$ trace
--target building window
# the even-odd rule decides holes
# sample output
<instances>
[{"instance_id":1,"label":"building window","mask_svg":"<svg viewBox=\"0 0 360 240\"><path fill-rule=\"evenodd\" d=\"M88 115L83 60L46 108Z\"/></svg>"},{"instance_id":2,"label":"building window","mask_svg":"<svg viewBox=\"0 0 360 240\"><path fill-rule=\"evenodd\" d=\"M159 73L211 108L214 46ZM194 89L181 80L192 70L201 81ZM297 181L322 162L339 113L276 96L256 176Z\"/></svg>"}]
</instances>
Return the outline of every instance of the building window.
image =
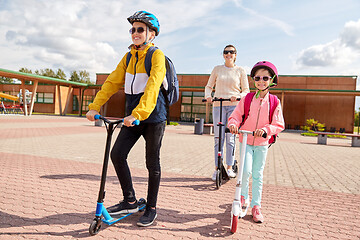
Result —
<instances>
[{"instance_id":1,"label":"building window","mask_svg":"<svg viewBox=\"0 0 360 240\"><path fill-rule=\"evenodd\" d=\"M82 110L83 112L87 112L89 110L88 105L93 102L93 101L95 97L96 96L91 96L85 95L83 98L83 103ZM78 95L74 95L73 98L73 111L79 111L80 108L79 103L79 99L78 101L79 96Z\"/></svg>"},{"instance_id":2,"label":"building window","mask_svg":"<svg viewBox=\"0 0 360 240\"><path fill-rule=\"evenodd\" d=\"M79 111L79 105L78 96L77 95L73 95L73 109L71 110L75 111Z\"/></svg>"},{"instance_id":3,"label":"building window","mask_svg":"<svg viewBox=\"0 0 360 240\"><path fill-rule=\"evenodd\" d=\"M204 92L187 92L183 91L185 92L181 92L181 115L180 117L181 121L185 121L190 122L195 121L195 118L201 118L205 119L206 117L206 103L201 101L204 97ZM211 107L209 110L210 110L211 113Z\"/></svg>"},{"instance_id":4,"label":"building window","mask_svg":"<svg viewBox=\"0 0 360 240\"><path fill-rule=\"evenodd\" d=\"M83 112L87 112L89 110L88 105L93 102L93 101L95 97L96 96L91 96L85 95L83 99L83 103L82 110Z\"/></svg>"},{"instance_id":5,"label":"building window","mask_svg":"<svg viewBox=\"0 0 360 240\"><path fill-rule=\"evenodd\" d=\"M35 103L44 103L53 104L54 102L54 93L44 93L38 92L36 95L36 99Z\"/></svg>"}]
</instances>

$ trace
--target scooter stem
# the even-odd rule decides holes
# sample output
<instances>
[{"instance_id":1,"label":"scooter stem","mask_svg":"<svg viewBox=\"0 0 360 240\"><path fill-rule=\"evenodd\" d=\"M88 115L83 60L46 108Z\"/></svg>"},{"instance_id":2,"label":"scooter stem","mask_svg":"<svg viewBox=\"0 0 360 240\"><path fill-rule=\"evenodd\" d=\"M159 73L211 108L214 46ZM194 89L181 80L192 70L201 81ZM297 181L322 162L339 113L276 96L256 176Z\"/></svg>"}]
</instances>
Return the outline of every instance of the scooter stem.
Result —
<instances>
[{"instance_id":1,"label":"scooter stem","mask_svg":"<svg viewBox=\"0 0 360 240\"><path fill-rule=\"evenodd\" d=\"M241 149L240 153L241 153L239 165L239 170L236 185L236 189L235 194L234 201L240 201L241 195L242 178L244 166L246 152L247 138L247 132L243 132L243 140L241 145Z\"/></svg>"},{"instance_id":2,"label":"scooter stem","mask_svg":"<svg viewBox=\"0 0 360 240\"><path fill-rule=\"evenodd\" d=\"M98 196L98 203L102 203L105 197L105 185L107 173L109 158L110 147L112 136L112 134L115 128L114 125L114 123L109 123L108 127L107 128L108 134L107 132L106 146L104 155L104 159L102 173L101 177L100 188Z\"/></svg>"}]
</instances>

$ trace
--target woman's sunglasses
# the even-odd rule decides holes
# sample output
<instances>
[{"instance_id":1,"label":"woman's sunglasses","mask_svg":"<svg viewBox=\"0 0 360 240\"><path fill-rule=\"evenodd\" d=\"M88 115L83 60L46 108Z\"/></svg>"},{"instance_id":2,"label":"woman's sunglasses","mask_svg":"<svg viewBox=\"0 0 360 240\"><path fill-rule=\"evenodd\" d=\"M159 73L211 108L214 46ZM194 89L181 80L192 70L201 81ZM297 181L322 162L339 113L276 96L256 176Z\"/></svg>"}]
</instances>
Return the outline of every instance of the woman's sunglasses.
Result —
<instances>
[{"instance_id":1,"label":"woman's sunglasses","mask_svg":"<svg viewBox=\"0 0 360 240\"><path fill-rule=\"evenodd\" d=\"M264 81L268 81L272 79L272 77L268 76L257 76L253 77L254 81L258 81L263 80Z\"/></svg>"},{"instance_id":2,"label":"woman's sunglasses","mask_svg":"<svg viewBox=\"0 0 360 240\"><path fill-rule=\"evenodd\" d=\"M146 30L142 27L137 27L139 28L132 27L129 31L130 34L135 34L133 33L138 32L140 34L144 32Z\"/></svg>"},{"instance_id":3,"label":"woman's sunglasses","mask_svg":"<svg viewBox=\"0 0 360 240\"><path fill-rule=\"evenodd\" d=\"M224 50L223 53L225 55L229 53L232 54L236 54L236 51L234 50Z\"/></svg>"}]
</instances>

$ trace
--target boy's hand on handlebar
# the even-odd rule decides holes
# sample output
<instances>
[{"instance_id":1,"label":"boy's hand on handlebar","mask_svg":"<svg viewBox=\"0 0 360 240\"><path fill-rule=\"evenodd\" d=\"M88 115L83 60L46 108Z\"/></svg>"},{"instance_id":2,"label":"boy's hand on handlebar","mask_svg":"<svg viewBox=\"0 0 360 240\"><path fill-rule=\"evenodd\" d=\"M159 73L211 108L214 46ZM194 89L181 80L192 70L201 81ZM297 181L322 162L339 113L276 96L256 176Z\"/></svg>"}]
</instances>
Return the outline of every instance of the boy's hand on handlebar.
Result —
<instances>
[{"instance_id":1,"label":"boy's hand on handlebar","mask_svg":"<svg viewBox=\"0 0 360 240\"><path fill-rule=\"evenodd\" d=\"M254 136L257 137L262 137L264 133L266 133L264 130L260 129L256 129L254 132Z\"/></svg>"},{"instance_id":2,"label":"boy's hand on handlebar","mask_svg":"<svg viewBox=\"0 0 360 240\"><path fill-rule=\"evenodd\" d=\"M238 129L235 125L231 125L229 126L228 127L228 128L232 134L238 134Z\"/></svg>"},{"instance_id":3,"label":"boy's hand on handlebar","mask_svg":"<svg viewBox=\"0 0 360 240\"><path fill-rule=\"evenodd\" d=\"M205 99L208 100L206 101L211 103L212 101L212 97L209 97Z\"/></svg>"},{"instance_id":4,"label":"boy's hand on handlebar","mask_svg":"<svg viewBox=\"0 0 360 240\"><path fill-rule=\"evenodd\" d=\"M233 102L237 101L237 97L233 96L230 98L231 103L232 102Z\"/></svg>"},{"instance_id":5,"label":"boy's hand on handlebar","mask_svg":"<svg viewBox=\"0 0 360 240\"><path fill-rule=\"evenodd\" d=\"M86 118L90 121L95 121L95 120L94 116L97 115L101 115L95 110L89 110L86 114Z\"/></svg>"},{"instance_id":6,"label":"boy's hand on handlebar","mask_svg":"<svg viewBox=\"0 0 360 240\"><path fill-rule=\"evenodd\" d=\"M130 115L126 117L125 117L123 122L125 126L129 127L133 127L135 125L133 124L136 119L134 116Z\"/></svg>"}]
</instances>

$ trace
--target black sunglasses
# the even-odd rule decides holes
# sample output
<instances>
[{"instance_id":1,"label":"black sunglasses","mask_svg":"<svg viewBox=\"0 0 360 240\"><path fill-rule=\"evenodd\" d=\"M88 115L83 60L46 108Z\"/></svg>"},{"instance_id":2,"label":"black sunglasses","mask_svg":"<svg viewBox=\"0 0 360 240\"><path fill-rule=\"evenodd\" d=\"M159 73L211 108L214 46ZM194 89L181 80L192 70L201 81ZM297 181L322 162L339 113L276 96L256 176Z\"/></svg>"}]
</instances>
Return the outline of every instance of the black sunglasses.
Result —
<instances>
[{"instance_id":1,"label":"black sunglasses","mask_svg":"<svg viewBox=\"0 0 360 240\"><path fill-rule=\"evenodd\" d=\"M272 77L268 76L256 76L252 78L256 81L264 80L262 81L268 81L272 79Z\"/></svg>"},{"instance_id":2,"label":"black sunglasses","mask_svg":"<svg viewBox=\"0 0 360 240\"><path fill-rule=\"evenodd\" d=\"M225 54L225 55L229 53L232 54L236 54L236 51L234 50L225 50L224 49L223 54Z\"/></svg>"},{"instance_id":3,"label":"black sunglasses","mask_svg":"<svg viewBox=\"0 0 360 240\"><path fill-rule=\"evenodd\" d=\"M146 30L142 27L137 27L139 28L132 27L129 31L130 34L134 34L136 31L140 34L144 32Z\"/></svg>"}]
</instances>

